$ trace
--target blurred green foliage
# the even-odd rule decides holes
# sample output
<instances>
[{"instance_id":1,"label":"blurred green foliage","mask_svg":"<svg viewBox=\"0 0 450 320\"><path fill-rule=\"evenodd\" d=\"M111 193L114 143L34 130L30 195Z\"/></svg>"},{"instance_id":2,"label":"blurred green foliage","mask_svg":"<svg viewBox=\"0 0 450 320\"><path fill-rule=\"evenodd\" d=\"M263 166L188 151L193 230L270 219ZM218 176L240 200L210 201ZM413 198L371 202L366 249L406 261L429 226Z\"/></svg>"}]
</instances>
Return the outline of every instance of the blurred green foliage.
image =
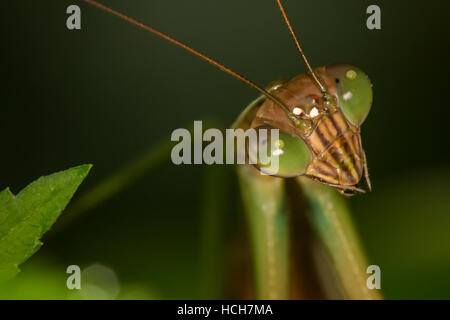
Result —
<instances>
[{"instance_id":1,"label":"blurred green foliage","mask_svg":"<svg viewBox=\"0 0 450 320\"><path fill-rule=\"evenodd\" d=\"M391 179L381 185L377 185L373 193L352 201L354 211L353 215L359 226L361 236L369 254L371 262L380 266L382 271L382 288L387 298L406 299L450 299L450 198L450 168L438 168L432 171L427 170L410 172Z\"/></svg>"}]
</instances>

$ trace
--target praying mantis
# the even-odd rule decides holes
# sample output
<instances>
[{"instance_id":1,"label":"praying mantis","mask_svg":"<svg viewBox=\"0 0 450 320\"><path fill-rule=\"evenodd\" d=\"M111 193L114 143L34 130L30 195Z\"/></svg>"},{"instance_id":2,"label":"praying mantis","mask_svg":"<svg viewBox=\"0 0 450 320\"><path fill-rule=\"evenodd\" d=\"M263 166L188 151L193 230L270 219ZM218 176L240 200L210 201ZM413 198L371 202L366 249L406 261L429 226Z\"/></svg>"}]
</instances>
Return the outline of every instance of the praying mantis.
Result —
<instances>
[{"instance_id":1,"label":"praying mantis","mask_svg":"<svg viewBox=\"0 0 450 320\"><path fill-rule=\"evenodd\" d=\"M276 0L283 19L308 70L308 74L301 74L289 80L276 80L264 88L222 64L177 40L124 14L93 0L83 1L164 39L207 62L258 91L261 95L246 107L231 127L243 129L254 128L277 128L280 133L281 153L277 155L280 166L276 175L264 175L264 168L258 165L237 165L237 172L249 231L254 269L254 296L259 299L284 299L309 296L300 294L293 295L291 258L293 254L290 243L295 235L290 233L289 223L298 199L286 190L294 184L299 199L304 198L305 215L312 229L316 232L314 236L303 238L311 244L312 259L317 268L317 277L320 281L325 297L359 299L381 299L379 291L369 289L366 283L368 263L353 225L344 197L366 192L358 184L364 179L369 190L371 189L366 157L361 141L360 128L368 114L372 104L372 86L368 77L360 68L347 64L333 64L317 68L312 68L295 33L281 0ZM113 180L106 182L84 198L80 198L77 210L84 210L94 202L108 197L108 183L124 186L132 180L122 178L128 175L137 175L145 169L145 161L126 169ZM158 152L158 158L168 152L168 148L164 147Z\"/></svg>"}]
</instances>

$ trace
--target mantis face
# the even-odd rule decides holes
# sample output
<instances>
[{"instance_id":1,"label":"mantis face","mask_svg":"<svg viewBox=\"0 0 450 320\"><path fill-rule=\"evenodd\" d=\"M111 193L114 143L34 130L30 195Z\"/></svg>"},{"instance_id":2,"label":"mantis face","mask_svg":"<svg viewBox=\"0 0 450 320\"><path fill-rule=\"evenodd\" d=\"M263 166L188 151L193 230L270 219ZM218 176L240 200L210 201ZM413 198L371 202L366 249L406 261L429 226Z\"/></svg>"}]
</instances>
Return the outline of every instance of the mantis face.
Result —
<instances>
[{"instance_id":1,"label":"mantis face","mask_svg":"<svg viewBox=\"0 0 450 320\"><path fill-rule=\"evenodd\" d=\"M293 123L286 114L273 101L267 100L260 106L251 123L252 128L274 128L279 129L279 140L275 142L276 150L267 156L272 158L276 157L280 167L276 173L266 171L265 166L260 164L256 166L261 172L285 178L305 175L317 181L334 187L346 195L364 191L356 186L366 170L366 180L370 188L364 151L362 147L360 133L360 126L367 116L372 103L372 87L369 79L365 73L358 68L347 64L335 64L324 67L318 68L314 71L327 87L328 96L323 95L308 74L303 74L267 90L281 100L298 119L298 123Z\"/></svg>"}]
</instances>

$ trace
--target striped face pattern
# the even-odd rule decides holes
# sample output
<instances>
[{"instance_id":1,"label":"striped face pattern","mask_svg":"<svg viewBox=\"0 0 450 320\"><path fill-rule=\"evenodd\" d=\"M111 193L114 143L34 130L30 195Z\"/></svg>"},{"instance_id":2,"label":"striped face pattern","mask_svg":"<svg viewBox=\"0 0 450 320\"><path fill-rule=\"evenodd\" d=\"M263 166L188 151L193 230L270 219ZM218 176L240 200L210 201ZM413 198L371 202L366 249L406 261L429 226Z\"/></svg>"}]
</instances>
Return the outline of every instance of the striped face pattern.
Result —
<instances>
[{"instance_id":1,"label":"striped face pattern","mask_svg":"<svg viewBox=\"0 0 450 320\"><path fill-rule=\"evenodd\" d=\"M362 176L364 168L364 155L362 152L359 130L360 129L349 124L345 117L339 109L335 109L334 111L320 115L317 118L315 127L308 136L303 137L313 154L313 159L308 167L306 171L306 175L318 180L331 184L343 186L351 186L357 184Z\"/></svg>"}]
</instances>

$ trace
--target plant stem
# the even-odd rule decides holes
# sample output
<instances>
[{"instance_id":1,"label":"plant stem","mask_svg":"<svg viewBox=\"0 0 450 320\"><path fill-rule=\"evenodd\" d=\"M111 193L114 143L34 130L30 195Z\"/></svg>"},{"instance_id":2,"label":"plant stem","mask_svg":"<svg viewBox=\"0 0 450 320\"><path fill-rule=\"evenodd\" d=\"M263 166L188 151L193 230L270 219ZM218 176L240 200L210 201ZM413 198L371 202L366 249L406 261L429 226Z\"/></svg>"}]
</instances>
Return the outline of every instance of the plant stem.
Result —
<instances>
[{"instance_id":1,"label":"plant stem","mask_svg":"<svg viewBox=\"0 0 450 320\"><path fill-rule=\"evenodd\" d=\"M170 158L172 147L178 142L171 142L168 137L168 141L160 143L157 147L153 147L136 159L125 166L82 194L79 198L74 200L67 210L60 222L58 224L58 228L64 227L68 223L83 213L92 209L125 189L147 174L156 169ZM203 123L203 130L220 125L213 120L205 120ZM191 135L194 133L192 124L188 129Z\"/></svg>"},{"instance_id":2,"label":"plant stem","mask_svg":"<svg viewBox=\"0 0 450 320\"><path fill-rule=\"evenodd\" d=\"M228 195L229 181L232 176L226 166L205 166L204 170L203 185L201 196L201 206L200 210L201 214L200 243L200 272L199 279L201 280L200 293L202 299L223 299L224 275L223 265L224 265L224 221L227 213Z\"/></svg>"},{"instance_id":3,"label":"plant stem","mask_svg":"<svg viewBox=\"0 0 450 320\"><path fill-rule=\"evenodd\" d=\"M85 192L68 207L64 216L58 224L58 229L63 227L83 213L89 211L108 199L119 193L147 174L154 170L170 158L170 150L174 143L169 141L149 150L141 156L90 189Z\"/></svg>"}]
</instances>

